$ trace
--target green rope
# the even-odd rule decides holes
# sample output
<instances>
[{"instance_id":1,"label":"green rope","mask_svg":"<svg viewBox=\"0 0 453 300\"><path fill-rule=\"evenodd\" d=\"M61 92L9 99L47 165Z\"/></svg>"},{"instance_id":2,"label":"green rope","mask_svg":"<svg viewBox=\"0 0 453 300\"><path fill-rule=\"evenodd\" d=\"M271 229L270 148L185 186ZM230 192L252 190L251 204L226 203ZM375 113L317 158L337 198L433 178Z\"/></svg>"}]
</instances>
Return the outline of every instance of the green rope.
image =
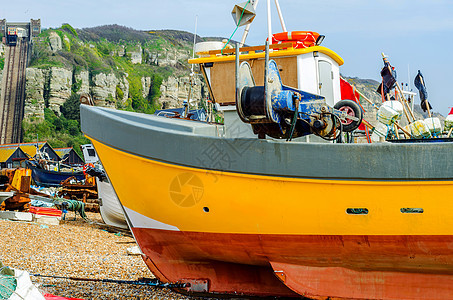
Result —
<instances>
[{"instance_id":1,"label":"green rope","mask_svg":"<svg viewBox=\"0 0 453 300\"><path fill-rule=\"evenodd\" d=\"M250 2L252 0L248 0L248 1L245 6L243 10L242 11L240 18L238 22L238 26L237 24L236 28L230 37L227 42L221 50L221 55L223 55L223 51L230 41L236 32L239 27L239 25L243 17L243 15L247 6Z\"/></svg>"},{"instance_id":2,"label":"green rope","mask_svg":"<svg viewBox=\"0 0 453 300\"><path fill-rule=\"evenodd\" d=\"M88 219L85 212L85 205L82 201L66 199L59 199L54 202L61 208L63 208L63 206L65 206L64 208L68 211L73 211L76 213L78 212L81 217L86 220ZM63 205L63 203L68 203L65 205Z\"/></svg>"},{"instance_id":3,"label":"green rope","mask_svg":"<svg viewBox=\"0 0 453 300\"><path fill-rule=\"evenodd\" d=\"M17 285L17 281L15 277L14 276L14 271L13 271L7 267L4 267L0 261L0 299L9 299L9 297L13 294L16 289Z\"/></svg>"}]
</instances>

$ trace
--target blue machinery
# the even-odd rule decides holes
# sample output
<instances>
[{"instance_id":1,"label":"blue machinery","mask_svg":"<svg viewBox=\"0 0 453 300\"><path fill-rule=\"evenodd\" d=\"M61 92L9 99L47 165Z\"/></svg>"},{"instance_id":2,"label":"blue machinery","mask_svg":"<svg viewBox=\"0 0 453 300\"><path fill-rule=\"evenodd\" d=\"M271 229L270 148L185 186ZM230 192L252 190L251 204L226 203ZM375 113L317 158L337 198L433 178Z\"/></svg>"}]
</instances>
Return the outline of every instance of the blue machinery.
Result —
<instances>
[{"instance_id":1,"label":"blue machinery","mask_svg":"<svg viewBox=\"0 0 453 300\"><path fill-rule=\"evenodd\" d=\"M354 102L350 100L344 100L337 102L333 108L327 105L324 96L312 94L289 87L283 85L276 62L269 59L269 45L266 41L266 53L264 86L256 86L250 66L247 62L242 62L239 66L239 48L236 46L236 105L239 116L243 122L251 124L253 131L259 138L263 138L267 135L273 138L289 140L310 134L314 134L328 140L336 139L343 132L350 132L358 128L362 120L362 113L360 107Z\"/></svg>"}]
</instances>

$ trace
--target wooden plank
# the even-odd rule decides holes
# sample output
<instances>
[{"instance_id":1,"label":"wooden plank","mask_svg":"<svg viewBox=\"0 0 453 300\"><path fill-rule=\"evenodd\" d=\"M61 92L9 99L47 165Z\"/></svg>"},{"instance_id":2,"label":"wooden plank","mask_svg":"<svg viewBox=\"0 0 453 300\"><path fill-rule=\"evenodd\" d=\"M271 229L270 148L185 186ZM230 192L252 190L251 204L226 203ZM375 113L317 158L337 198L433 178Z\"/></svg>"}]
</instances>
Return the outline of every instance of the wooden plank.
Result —
<instances>
[{"instance_id":1,"label":"wooden plank","mask_svg":"<svg viewBox=\"0 0 453 300\"><path fill-rule=\"evenodd\" d=\"M262 45L261 46L243 47L239 49L240 52L259 51L264 51L266 46ZM269 48L272 49L278 49L291 48L293 45L292 41L287 43L275 44L270 45ZM224 49L222 54L230 54L235 53L235 49L234 48L230 48L228 49ZM208 54L213 55L221 54L222 50L212 50L208 52Z\"/></svg>"},{"instance_id":2,"label":"wooden plank","mask_svg":"<svg viewBox=\"0 0 453 300\"><path fill-rule=\"evenodd\" d=\"M235 103L235 62L227 62L225 63L214 63L214 64L210 71L211 77L211 86L217 103L224 105ZM282 79L283 84L289 86L296 88L298 87L297 74L297 57L283 57L274 59L277 63ZM254 59L248 61L252 69L252 72L257 86L264 86L264 59Z\"/></svg>"}]
</instances>

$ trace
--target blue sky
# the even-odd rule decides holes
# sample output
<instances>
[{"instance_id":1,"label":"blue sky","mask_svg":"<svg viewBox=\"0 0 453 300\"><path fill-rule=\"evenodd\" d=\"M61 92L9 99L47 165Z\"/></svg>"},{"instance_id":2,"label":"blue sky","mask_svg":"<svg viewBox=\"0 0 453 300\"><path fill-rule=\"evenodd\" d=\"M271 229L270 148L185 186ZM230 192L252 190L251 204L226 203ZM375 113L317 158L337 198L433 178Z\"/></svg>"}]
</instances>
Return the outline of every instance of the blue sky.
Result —
<instances>
[{"instance_id":1,"label":"blue sky","mask_svg":"<svg viewBox=\"0 0 453 300\"><path fill-rule=\"evenodd\" d=\"M449 95L453 68L453 0L344 0L340 1L324 0L311 1L301 0L279 0L288 31L311 30L326 35L323 45L332 49L345 59L345 64L340 68L343 75L380 80L379 72L382 66L381 51L388 55L391 63L397 68L399 82L407 82L409 67L411 87L417 70L421 70L425 78L430 101L436 111L446 115L453 104L453 97ZM23 0L19 9L11 10L6 4L0 8L0 18L5 18L9 21L25 21L31 18L41 18L43 27L57 27L64 23L68 23L77 28L89 27L108 24L118 24L138 29L175 29L189 31L194 31L195 16L198 15L198 34L202 36L220 36L229 37L235 28L230 13L235 4L244 1L184 0L141 1L135 0L76 0L45 0L39 1ZM266 0L260 0L256 18L252 26L247 43L252 45L263 44L266 37ZM281 27L272 1L273 32L281 32ZM239 29L234 38L240 40L243 30Z\"/></svg>"}]
</instances>

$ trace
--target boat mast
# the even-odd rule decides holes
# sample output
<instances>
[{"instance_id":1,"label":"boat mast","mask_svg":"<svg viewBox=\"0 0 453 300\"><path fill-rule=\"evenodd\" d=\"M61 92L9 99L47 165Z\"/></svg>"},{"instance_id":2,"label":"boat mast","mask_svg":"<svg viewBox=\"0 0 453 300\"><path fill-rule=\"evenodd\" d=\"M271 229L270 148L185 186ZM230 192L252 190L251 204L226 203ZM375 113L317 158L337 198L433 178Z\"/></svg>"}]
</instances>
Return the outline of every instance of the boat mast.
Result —
<instances>
[{"instance_id":1,"label":"boat mast","mask_svg":"<svg viewBox=\"0 0 453 300\"><path fill-rule=\"evenodd\" d=\"M282 13L280 8L279 1L277 0L275 0L275 3L279 17L283 32L287 32L286 27Z\"/></svg>"},{"instance_id":2,"label":"boat mast","mask_svg":"<svg viewBox=\"0 0 453 300\"><path fill-rule=\"evenodd\" d=\"M267 0L267 14L268 36L270 43L271 45L272 43L272 36L271 19L270 0ZM280 22L282 27L282 31L285 32L287 31L285 23L279 3L279 0L274 0L279 17ZM251 24L248 24L245 29L240 43L238 46L243 47L244 44L250 30L250 28ZM254 10L256 10L257 6L258 6L259 0L252 0L251 2L253 5Z\"/></svg>"},{"instance_id":3,"label":"boat mast","mask_svg":"<svg viewBox=\"0 0 453 300\"><path fill-rule=\"evenodd\" d=\"M272 43L272 36L271 19L271 15L270 0L267 0L267 16L268 34L268 39L270 46Z\"/></svg>"},{"instance_id":4,"label":"boat mast","mask_svg":"<svg viewBox=\"0 0 453 300\"><path fill-rule=\"evenodd\" d=\"M243 46L248 35L250 29L251 23L249 25L248 23L244 31L239 47L243 47ZM254 10L256 10L256 8L259 2L259 0L252 0Z\"/></svg>"},{"instance_id":5,"label":"boat mast","mask_svg":"<svg viewBox=\"0 0 453 300\"><path fill-rule=\"evenodd\" d=\"M187 104L185 107L184 117L187 117L189 112L190 99L191 97L194 80L194 64L192 64L191 69L190 79L189 86L190 84L189 91L187 100ZM194 39L193 46L193 55L192 60L195 56L195 49L197 30L197 26L198 16L196 16L195 25Z\"/></svg>"}]
</instances>

